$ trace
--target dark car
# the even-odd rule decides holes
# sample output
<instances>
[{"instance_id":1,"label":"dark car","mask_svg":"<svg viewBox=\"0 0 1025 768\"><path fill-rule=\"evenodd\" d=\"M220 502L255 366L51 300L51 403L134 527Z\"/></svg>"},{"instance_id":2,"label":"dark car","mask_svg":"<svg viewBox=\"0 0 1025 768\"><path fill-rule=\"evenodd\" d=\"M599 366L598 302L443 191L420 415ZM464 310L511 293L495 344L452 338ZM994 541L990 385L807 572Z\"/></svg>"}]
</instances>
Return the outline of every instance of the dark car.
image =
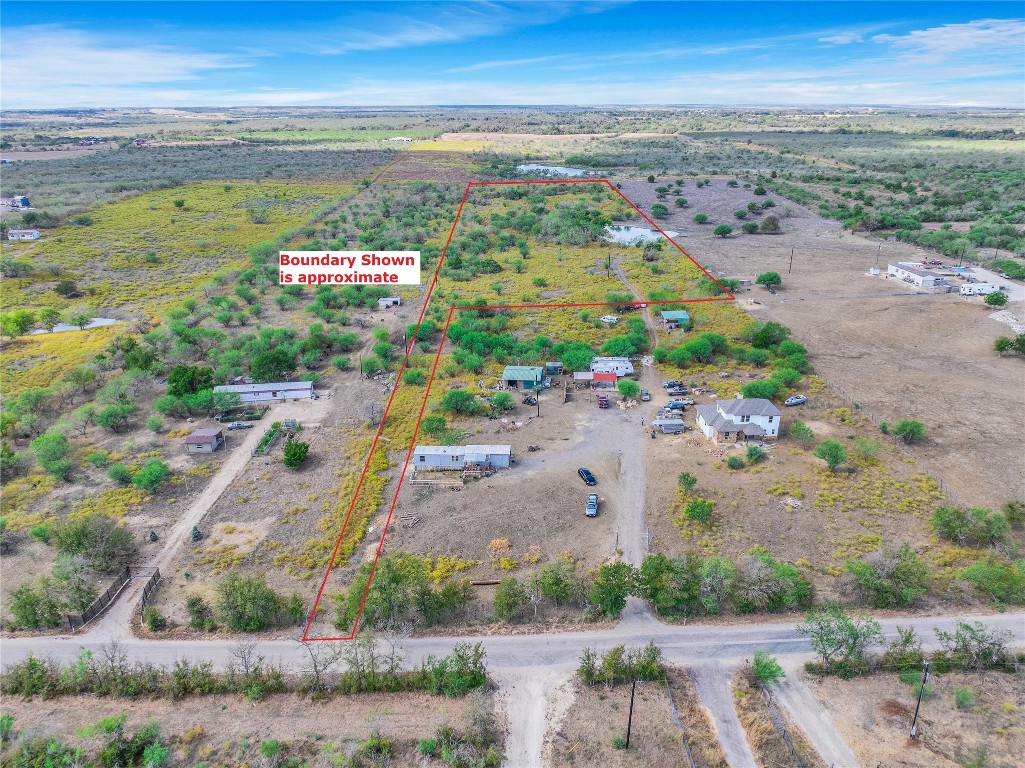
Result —
<instances>
[{"instance_id":1,"label":"dark car","mask_svg":"<svg viewBox=\"0 0 1025 768\"><path fill-rule=\"evenodd\" d=\"M675 380L667 380L662 383L662 387L666 389L675 388L682 385L682 383Z\"/></svg>"},{"instance_id":2,"label":"dark car","mask_svg":"<svg viewBox=\"0 0 1025 768\"><path fill-rule=\"evenodd\" d=\"M597 482L595 478L589 469L582 467L578 469L578 474L587 486L594 486Z\"/></svg>"}]
</instances>

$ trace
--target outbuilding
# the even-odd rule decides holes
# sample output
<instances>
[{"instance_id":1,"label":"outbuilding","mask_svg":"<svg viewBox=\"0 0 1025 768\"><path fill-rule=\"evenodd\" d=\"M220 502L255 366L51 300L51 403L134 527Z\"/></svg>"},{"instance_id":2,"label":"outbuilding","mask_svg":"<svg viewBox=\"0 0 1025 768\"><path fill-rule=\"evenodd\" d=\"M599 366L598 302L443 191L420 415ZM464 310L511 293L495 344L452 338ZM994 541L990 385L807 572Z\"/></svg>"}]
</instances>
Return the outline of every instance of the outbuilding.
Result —
<instances>
[{"instance_id":1,"label":"outbuilding","mask_svg":"<svg viewBox=\"0 0 1025 768\"><path fill-rule=\"evenodd\" d=\"M313 382L303 381L296 382L278 382L254 384L224 385L213 387L213 393L231 393L238 394L242 403L282 401L292 400L311 399L315 396Z\"/></svg>"},{"instance_id":2,"label":"outbuilding","mask_svg":"<svg viewBox=\"0 0 1025 768\"><path fill-rule=\"evenodd\" d=\"M465 465L491 466L497 468L509 468L511 461L511 445L471 445L467 444L465 448Z\"/></svg>"},{"instance_id":3,"label":"outbuilding","mask_svg":"<svg viewBox=\"0 0 1025 768\"><path fill-rule=\"evenodd\" d=\"M40 239L40 231L33 229L10 229L8 232L8 241L28 241Z\"/></svg>"},{"instance_id":4,"label":"outbuilding","mask_svg":"<svg viewBox=\"0 0 1025 768\"><path fill-rule=\"evenodd\" d=\"M679 328L688 328L690 323L689 313L684 310L668 310L660 312L664 327L668 330Z\"/></svg>"},{"instance_id":5,"label":"outbuilding","mask_svg":"<svg viewBox=\"0 0 1025 768\"><path fill-rule=\"evenodd\" d=\"M532 389L542 385L543 377L543 368L539 366L522 366L512 365L505 367L502 375L502 379L507 386L518 389Z\"/></svg>"},{"instance_id":6,"label":"outbuilding","mask_svg":"<svg viewBox=\"0 0 1025 768\"><path fill-rule=\"evenodd\" d=\"M511 445L483 445L425 446L415 446L413 453L412 462L415 469L438 470L461 470L471 467L481 467L508 468L511 463Z\"/></svg>"},{"instance_id":7,"label":"outbuilding","mask_svg":"<svg viewBox=\"0 0 1025 768\"><path fill-rule=\"evenodd\" d=\"M592 380L594 388L615 388L618 378L617 374L612 372L594 372L592 375Z\"/></svg>"},{"instance_id":8,"label":"outbuilding","mask_svg":"<svg viewBox=\"0 0 1025 768\"><path fill-rule=\"evenodd\" d=\"M213 453L224 445L224 434L222 429L216 428L203 428L194 430L185 439L187 453Z\"/></svg>"},{"instance_id":9,"label":"outbuilding","mask_svg":"<svg viewBox=\"0 0 1025 768\"><path fill-rule=\"evenodd\" d=\"M393 307L397 307L401 305L401 297L384 297L378 299L378 309L385 309Z\"/></svg>"}]
</instances>

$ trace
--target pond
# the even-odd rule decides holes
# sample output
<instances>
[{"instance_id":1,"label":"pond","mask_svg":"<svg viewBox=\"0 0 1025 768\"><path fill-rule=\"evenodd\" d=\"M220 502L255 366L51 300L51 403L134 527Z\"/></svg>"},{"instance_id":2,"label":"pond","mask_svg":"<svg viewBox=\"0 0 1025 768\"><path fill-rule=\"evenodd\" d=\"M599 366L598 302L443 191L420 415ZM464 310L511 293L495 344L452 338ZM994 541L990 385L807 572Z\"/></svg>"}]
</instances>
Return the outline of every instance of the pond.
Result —
<instances>
[{"instance_id":1,"label":"pond","mask_svg":"<svg viewBox=\"0 0 1025 768\"><path fill-rule=\"evenodd\" d=\"M87 324L83 330L88 330L93 328L111 325L122 321L116 319L106 318L94 318ZM53 328L53 332L80 331L78 326L60 323ZM45 329L38 329L32 331L30 335L37 335L50 332Z\"/></svg>"},{"instance_id":2,"label":"pond","mask_svg":"<svg viewBox=\"0 0 1025 768\"><path fill-rule=\"evenodd\" d=\"M588 175L589 172L581 169L559 166L535 164L526 164L524 165L517 165L516 170L520 173L539 173L543 175L552 176L567 177Z\"/></svg>"},{"instance_id":3,"label":"pond","mask_svg":"<svg viewBox=\"0 0 1025 768\"><path fill-rule=\"evenodd\" d=\"M611 225L606 228L606 239L612 242L629 245L641 245L659 240L663 235L656 230L626 225ZM671 238L681 235L681 233L667 230L665 234Z\"/></svg>"}]
</instances>

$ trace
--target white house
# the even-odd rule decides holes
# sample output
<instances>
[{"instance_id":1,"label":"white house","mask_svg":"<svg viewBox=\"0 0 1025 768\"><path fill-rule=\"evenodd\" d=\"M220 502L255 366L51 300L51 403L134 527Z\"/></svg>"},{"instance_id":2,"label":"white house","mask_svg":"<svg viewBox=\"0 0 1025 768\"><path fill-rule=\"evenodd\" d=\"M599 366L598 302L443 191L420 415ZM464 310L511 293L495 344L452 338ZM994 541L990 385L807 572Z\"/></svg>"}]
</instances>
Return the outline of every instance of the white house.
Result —
<instances>
[{"instance_id":1,"label":"white house","mask_svg":"<svg viewBox=\"0 0 1025 768\"><path fill-rule=\"evenodd\" d=\"M934 287L943 279L933 271L923 269L918 265L912 263L900 262L898 264L888 264L888 276L896 278L908 283L921 287L928 288Z\"/></svg>"},{"instance_id":2,"label":"white house","mask_svg":"<svg viewBox=\"0 0 1025 768\"><path fill-rule=\"evenodd\" d=\"M485 466L490 465L496 468L509 468L511 461L511 445L460 445L455 446L415 446L412 461L414 468L434 470L441 469L461 470L472 465Z\"/></svg>"},{"instance_id":3,"label":"white house","mask_svg":"<svg viewBox=\"0 0 1025 768\"><path fill-rule=\"evenodd\" d=\"M255 384L223 385L214 387L213 393L233 393L238 394L242 403L311 399L315 396L313 382L303 381L295 382L278 382Z\"/></svg>"},{"instance_id":4,"label":"white house","mask_svg":"<svg viewBox=\"0 0 1025 768\"><path fill-rule=\"evenodd\" d=\"M590 371L593 373L615 373L618 377L622 377L630 375L634 373L634 367L628 358L622 357L595 357L590 364Z\"/></svg>"},{"instance_id":5,"label":"white house","mask_svg":"<svg viewBox=\"0 0 1025 768\"><path fill-rule=\"evenodd\" d=\"M743 398L745 399L723 400L710 405L699 405L695 407L697 424L706 437L716 442L735 442L752 438L769 439L778 439L781 416L781 411L767 399L757 398Z\"/></svg>"},{"instance_id":6,"label":"white house","mask_svg":"<svg viewBox=\"0 0 1025 768\"><path fill-rule=\"evenodd\" d=\"M188 453L212 453L219 449L224 443L224 434L222 429L216 428L203 428L195 430L186 437L185 441L186 445L186 449Z\"/></svg>"},{"instance_id":7,"label":"white house","mask_svg":"<svg viewBox=\"0 0 1025 768\"><path fill-rule=\"evenodd\" d=\"M8 241L23 241L36 240L40 238L40 232L34 229L12 229L8 231Z\"/></svg>"}]
</instances>

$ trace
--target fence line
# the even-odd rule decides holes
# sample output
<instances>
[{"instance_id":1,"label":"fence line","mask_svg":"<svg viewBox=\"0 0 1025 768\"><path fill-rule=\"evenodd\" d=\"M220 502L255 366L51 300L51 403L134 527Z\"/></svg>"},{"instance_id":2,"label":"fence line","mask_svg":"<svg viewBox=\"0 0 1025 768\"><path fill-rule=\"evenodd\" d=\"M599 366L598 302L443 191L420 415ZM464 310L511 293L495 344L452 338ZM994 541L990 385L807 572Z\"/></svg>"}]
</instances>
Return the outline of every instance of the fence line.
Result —
<instances>
[{"instance_id":1,"label":"fence line","mask_svg":"<svg viewBox=\"0 0 1025 768\"><path fill-rule=\"evenodd\" d=\"M148 604L161 578L158 568L150 566L134 567L125 566L116 576L112 585L80 614L69 613L65 615L70 632L76 632L95 618L114 602L123 590L134 578L143 577L147 578L147 582L144 588L140 611Z\"/></svg>"},{"instance_id":2,"label":"fence line","mask_svg":"<svg viewBox=\"0 0 1025 768\"><path fill-rule=\"evenodd\" d=\"M766 703L770 719L782 740L784 744L790 752L794 765L800 768L805 768L808 764L798 751L795 746L786 728L782 717L778 709L767 688L759 686L761 692Z\"/></svg>"},{"instance_id":3,"label":"fence line","mask_svg":"<svg viewBox=\"0 0 1025 768\"><path fill-rule=\"evenodd\" d=\"M668 675L664 675L664 680L671 710L672 717L682 737L685 750L689 762L690 768L696 768L687 737L678 713L670 686L668 680Z\"/></svg>"},{"instance_id":4,"label":"fence line","mask_svg":"<svg viewBox=\"0 0 1025 768\"><path fill-rule=\"evenodd\" d=\"M838 386L827 381L828 387L850 405L860 415L867 417L869 421L877 426L882 422L872 410L863 408L858 400ZM956 505L965 506L957 496L950 490L950 486L938 473L931 471L928 467L922 466L929 476L937 483L947 500ZM919 458L909 451L898 438L891 436L891 443L905 456L919 462ZM817 373L819 377L826 381L824 377Z\"/></svg>"}]
</instances>

